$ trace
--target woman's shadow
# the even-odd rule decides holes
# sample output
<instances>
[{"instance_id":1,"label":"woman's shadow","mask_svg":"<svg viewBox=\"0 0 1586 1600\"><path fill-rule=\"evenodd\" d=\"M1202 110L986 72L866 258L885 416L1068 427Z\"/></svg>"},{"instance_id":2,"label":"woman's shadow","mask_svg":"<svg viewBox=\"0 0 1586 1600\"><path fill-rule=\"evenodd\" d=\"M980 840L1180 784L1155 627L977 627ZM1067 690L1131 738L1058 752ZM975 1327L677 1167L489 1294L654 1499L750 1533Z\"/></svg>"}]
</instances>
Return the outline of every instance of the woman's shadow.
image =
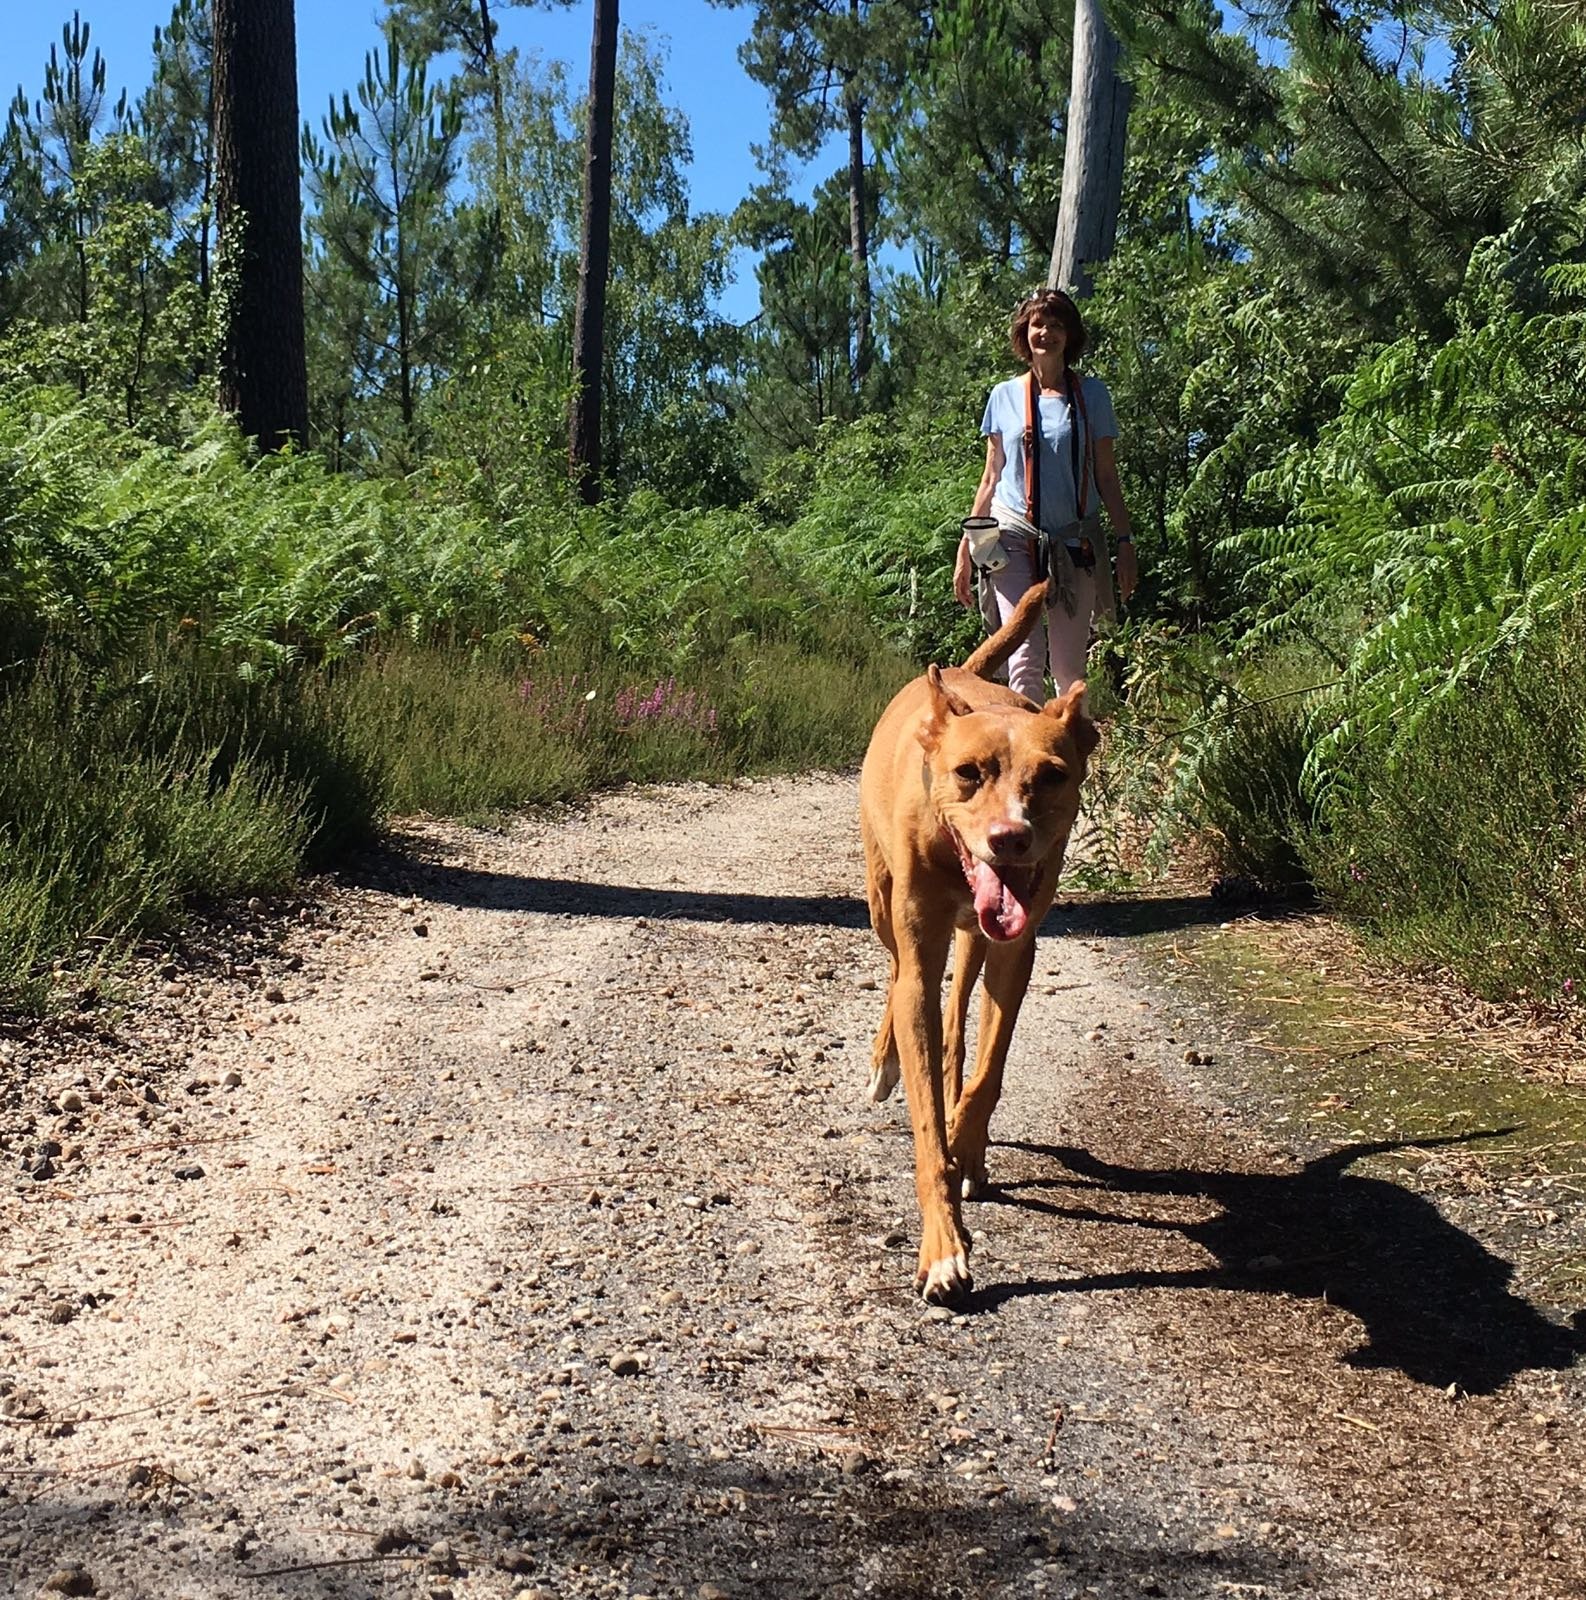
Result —
<instances>
[{"instance_id":1,"label":"woman's shadow","mask_svg":"<svg viewBox=\"0 0 1586 1600\"><path fill-rule=\"evenodd\" d=\"M1059 1162L1074 1176L1017 1179L987 1194L987 1200L1065 1218L1176 1232L1216 1257L1216 1265L1196 1269L1127 1271L992 1287L974 1298L983 1309L1023 1295L1132 1287L1218 1288L1321 1298L1354 1314L1364 1326L1365 1342L1346 1359L1354 1366L1396 1368L1416 1382L1488 1394L1525 1369L1568 1369L1586 1349L1586 1311L1577 1311L1567 1327L1551 1321L1509 1289L1514 1267L1446 1219L1432 1203L1390 1181L1352 1174L1346 1169L1363 1157L1401 1149L1457 1144L1492 1134L1348 1145L1289 1174L1253 1174L1132 1167L1109 1163L1076 1148L1011 1142L1005 1147ZM1221 1209L1205 1221L1180 1222L1041 1200L1037 1191L1072 1190L1204 1198Z\"/></svg>"}]
</instances>

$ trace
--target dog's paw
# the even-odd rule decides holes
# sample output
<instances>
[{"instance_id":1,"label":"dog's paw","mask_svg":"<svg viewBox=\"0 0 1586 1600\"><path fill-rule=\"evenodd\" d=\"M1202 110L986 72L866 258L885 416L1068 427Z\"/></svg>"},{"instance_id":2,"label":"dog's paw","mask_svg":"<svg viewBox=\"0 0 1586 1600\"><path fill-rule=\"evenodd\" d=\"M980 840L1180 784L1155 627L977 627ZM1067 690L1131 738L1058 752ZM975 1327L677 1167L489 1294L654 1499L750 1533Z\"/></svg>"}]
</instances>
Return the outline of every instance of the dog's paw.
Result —
<instances>
[{"instance_id":1,"label":"dog's paw","mask_svg":"<svg viewBox=\"0 0 1586 1600\"><path fill-rule=\"evenodd\" d=\"M981 1198L989 1187L985 1139L971 1140L965 1131L955 1126L949 1144L952 1168L958 1175L959 1189L963 1199L972 1200Z\"/></svg>"},{"instance_id":2,"label":"dog's paw","mask_svg":"<svg viewBox=\"0 0 1586 1600\"><path fill-rule=\"evenodd\" d=\"M962 1301L972 1291L973 1283L965 1253L960 1252L932 1263L917 1275L916 1287L927 1302L934 1305L951 1305Z\"/></svg>"},{"instance_id":3,"label":"dog's paw","mask_svg":"<svg viewBox=\"0 0 1586 1600\"><path fill-rule=\"evenodd\" d=\"M893 1056L873 1065L870 1076L867 1093L872 1102L881 1103L890 1097L900 1080L900 1070L897 1058Z\"/></svg>"}]
</instances>

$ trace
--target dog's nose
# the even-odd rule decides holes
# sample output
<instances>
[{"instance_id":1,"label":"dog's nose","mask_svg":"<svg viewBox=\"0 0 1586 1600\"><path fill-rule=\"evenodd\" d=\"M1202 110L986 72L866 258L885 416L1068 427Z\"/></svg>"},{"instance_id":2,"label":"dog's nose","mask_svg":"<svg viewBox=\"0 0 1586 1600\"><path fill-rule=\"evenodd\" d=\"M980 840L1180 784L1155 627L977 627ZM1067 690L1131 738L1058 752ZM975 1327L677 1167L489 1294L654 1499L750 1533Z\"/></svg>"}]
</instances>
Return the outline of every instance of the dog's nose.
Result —
<instances>
[{"instance_id":1,"label":"dog's nose","mask_svg":"<svg viewBox=\"0 0 1586 1600\"><path fill-rule=\"evenodd\" d=\"M993 854L999 858L1019 856L1028 850L1032 837L1032 827L1026 823L1001 822L989 826L987 835L988 845Z\"/></svg>"}]
</instances>

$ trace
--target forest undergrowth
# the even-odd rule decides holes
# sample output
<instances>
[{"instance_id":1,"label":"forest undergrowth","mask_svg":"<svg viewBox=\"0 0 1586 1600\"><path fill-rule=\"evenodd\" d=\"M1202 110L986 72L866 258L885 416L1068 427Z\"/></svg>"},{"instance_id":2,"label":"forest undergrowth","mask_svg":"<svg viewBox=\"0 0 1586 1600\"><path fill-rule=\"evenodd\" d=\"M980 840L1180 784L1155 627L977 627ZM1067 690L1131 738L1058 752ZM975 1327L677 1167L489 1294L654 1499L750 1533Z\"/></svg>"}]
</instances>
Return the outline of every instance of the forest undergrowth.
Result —
<instances>
[{"instance_id":1,"label":"forest undergrowth","mask_svg":"<svg viewBox=\"0 0 1586 1600\"><path fill-rule=\"evenodd\" d=\"M582 111L565 68L513 47L452 70L458 13L417 0L389 7L356 99L303 136L309 424L302 450L259 457L215 407L221 264L213 260L207 7L176 0L143 96L113 109L85 20L68 25L36 100L18 96L0 142L0 1006L44 1006L129 942L171 929L196 900L275 889L415 810L486 819L609 784L853 763L889 694L923 662L962 660L977 626L951 596L953 546L979 471L986 390L1011 372L1008 315L1047 264L1058 209L1073 6L1046 0L988 0L969 15L860 3L834 33L813 6L790 34L759 4L743 61L774 107L766 179L729 216L690 206L688 121L666 98L664 47L630 34L619 48L600 506L584 506L568 487L566 422L582 185ZM1210 5L1107 6L1133 88L1115 245L1084 302L1088 367L1110 387L1143 585L1090 667L1108 738L1093 790L1102 848L1091 873L1134 883L1187 861L1254 894L1320 898L1383 956L1493 999L1572 1009L1586 982L1586 143L1586 19L1560 0L1287 6L1225 19ZM859 155L800 199L789 176L832 129L808 108L810 62L829 58L866 101ZM718 310L736 250L753 252L761 314L737 323ZM912 256L884 268L856 256L855 215Z\"/></svg>"}]
</instances>

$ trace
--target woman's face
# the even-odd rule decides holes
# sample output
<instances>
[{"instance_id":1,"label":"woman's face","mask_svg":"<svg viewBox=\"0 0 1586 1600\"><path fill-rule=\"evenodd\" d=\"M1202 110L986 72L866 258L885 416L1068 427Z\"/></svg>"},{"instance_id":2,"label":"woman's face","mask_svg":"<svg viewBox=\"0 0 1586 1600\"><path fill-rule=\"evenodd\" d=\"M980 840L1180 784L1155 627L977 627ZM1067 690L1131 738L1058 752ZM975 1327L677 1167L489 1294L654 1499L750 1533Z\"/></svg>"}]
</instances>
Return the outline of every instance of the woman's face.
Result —
<instances>
[{"instance_id":1,"label":"woman's face","mask_svg":"<svg viewBox=\"0 0 1586 1600\"><path fill-rule=\"evenodd\" d=\"M1032 355L1052 355L1061 356L1064 352L1067 340L1067 328L1062 316L1055 308L1037 307L1031 315L1027 327L1026 334Z\"/></svg>"}]
</instances>

